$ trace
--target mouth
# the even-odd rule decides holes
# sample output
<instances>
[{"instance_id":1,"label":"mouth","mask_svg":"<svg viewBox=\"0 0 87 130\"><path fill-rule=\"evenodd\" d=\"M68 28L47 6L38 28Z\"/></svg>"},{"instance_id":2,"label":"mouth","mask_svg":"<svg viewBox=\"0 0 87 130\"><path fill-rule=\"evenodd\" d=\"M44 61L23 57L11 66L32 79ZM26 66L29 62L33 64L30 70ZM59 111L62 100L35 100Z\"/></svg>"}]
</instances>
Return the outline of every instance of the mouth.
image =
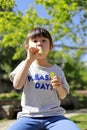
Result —
<instances>
[{"instance_id":1,"label":"mouth","mask_svg":"<svg viewBox=\"0 0 87 130\"><path fill-rule=\"evenodd\" d=\"M43 54L43 50L42 47L38 47L39 51L39 54Z\"/></svg>"},{"instance_id":2,"label":"mouth","mask_svg":"<svg viewBox=\"0 0 87 130\"><path fill-rule=\"evenodd\" d=\"M39 54L43 54L43 51L41 47L39 50Z\"/></svg>"}]
</instances>

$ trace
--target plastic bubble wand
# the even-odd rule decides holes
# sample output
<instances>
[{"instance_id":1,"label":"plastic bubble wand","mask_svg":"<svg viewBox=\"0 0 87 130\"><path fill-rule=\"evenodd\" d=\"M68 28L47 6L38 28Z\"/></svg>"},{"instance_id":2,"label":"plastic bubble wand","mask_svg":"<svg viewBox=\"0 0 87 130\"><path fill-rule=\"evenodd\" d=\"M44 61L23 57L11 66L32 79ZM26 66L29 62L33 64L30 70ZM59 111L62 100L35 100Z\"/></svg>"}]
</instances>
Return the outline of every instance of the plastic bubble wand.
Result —
<instances>
[{"instance_id":1,"label":"plastic bubble wand","mask_svg":"<svg viewBox=\"0 0 87 130\"><path fill-rule=\"evenodd\" d=\"M39 54L42 54L43 52L42 48L39 49Z\"/></svg>"},{"instance_id":2,"label":"plastic bubble wand","mask_svg":"<svg viewBox=\"0 0 87 130\"><path fill-rule=\"evenodd\" d=\"M50 77L53 78L56 76L54 72L50 72ZM56 88L54 85L53 88Z\"/></svg>"}]
</instances>

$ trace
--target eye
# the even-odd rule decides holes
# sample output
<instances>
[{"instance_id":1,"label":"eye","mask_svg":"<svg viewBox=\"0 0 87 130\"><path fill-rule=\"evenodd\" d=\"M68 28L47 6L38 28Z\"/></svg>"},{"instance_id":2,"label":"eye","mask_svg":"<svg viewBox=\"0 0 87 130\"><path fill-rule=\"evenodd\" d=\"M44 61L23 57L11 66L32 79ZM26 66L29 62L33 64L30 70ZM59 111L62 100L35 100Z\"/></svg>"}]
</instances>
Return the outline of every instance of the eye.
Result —
<instances>
[{"instance_id":1,"label":"eye","mask_svg":"<svg viewBox=\"0 0 87 130\"><path fill-rule=\"evenodd\" d=\"M33 42L37 43L38 41L37 40L33 40Z\"/></svg>"},{"instance_id":2,"label":"eye","mask_svg":"<svg viewBox=\"0 0 87 130\"><path fill-rule=\"evenodd\" d=\"M46 42L46 39L42 39L42 42Z\"/></svg>"}]
</instances>

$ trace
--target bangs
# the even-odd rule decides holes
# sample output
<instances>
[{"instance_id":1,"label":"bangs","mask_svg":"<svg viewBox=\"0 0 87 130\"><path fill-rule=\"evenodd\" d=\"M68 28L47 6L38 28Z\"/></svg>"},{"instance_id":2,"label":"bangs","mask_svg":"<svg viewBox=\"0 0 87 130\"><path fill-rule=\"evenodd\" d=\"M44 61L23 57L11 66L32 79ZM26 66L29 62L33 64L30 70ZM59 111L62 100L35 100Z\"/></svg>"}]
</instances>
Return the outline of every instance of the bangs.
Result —
<instances>
[{"instance_id":1,"label":"bangs","mask_svg":"<svg viewBox=\"0 0 87 130\"><path fill-rule=\"evenodd\" d=\"M38 37L42 37L49 38L48 34L47 34L46 30L39 28L41 29L38 28L33 29L28 35L28 38L32 38L31 39Z\"/></svg>"}]
</instances>

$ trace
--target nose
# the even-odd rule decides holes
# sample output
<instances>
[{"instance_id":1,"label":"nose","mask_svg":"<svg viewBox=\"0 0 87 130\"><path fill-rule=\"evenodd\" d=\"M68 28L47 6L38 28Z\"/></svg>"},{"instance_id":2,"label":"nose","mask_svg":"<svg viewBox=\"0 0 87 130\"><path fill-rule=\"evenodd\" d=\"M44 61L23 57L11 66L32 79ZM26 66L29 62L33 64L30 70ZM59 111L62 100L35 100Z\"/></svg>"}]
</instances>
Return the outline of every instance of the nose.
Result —
<instances>
[{"instance_id":1,"label":"nose","mask_svg":"<svg viewBox=\"0 0 87 130\"><path fill-rule=\"evenodd\" d=\"M41 41L38 41L37 44L39 46L41 46Z\"/></svg>"}]
</instances>

